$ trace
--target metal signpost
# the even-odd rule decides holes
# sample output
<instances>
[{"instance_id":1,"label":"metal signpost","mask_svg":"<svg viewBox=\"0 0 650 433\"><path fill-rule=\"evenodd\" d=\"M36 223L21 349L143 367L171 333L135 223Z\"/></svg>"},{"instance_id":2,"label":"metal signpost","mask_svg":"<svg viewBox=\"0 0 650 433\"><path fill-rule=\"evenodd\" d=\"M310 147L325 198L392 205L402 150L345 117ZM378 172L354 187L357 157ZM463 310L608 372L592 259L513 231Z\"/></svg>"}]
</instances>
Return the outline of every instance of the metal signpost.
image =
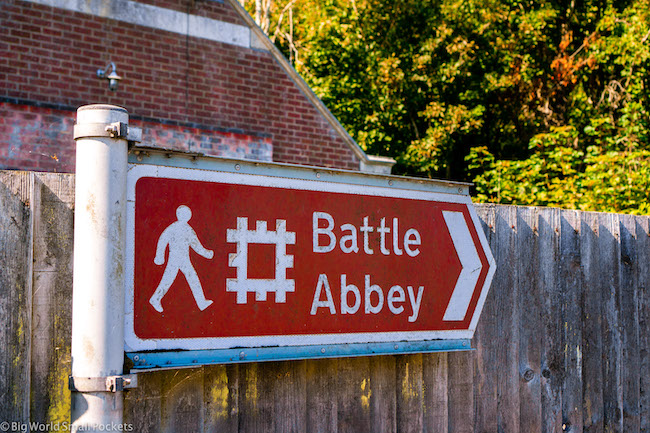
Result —
<instances>
[{"instance_id":1,"label":"metal signpost","mask_svg":"<svg viewBox=\"0 0 650 433\"><path fill-rule=\"evenodd\" d=\"M470 199L467 184L371 175L308 167L142 152L132 158L127 181L127 234L125 348L136 369L185 366L216 363L417 352L467 350L496 267Z\"/></svg>"},{"instance_id":2,"label":"metal signpost","mask_svg":"<svg viewBox=\"0 0 650 433\"><path fill-rule=\"evenodd\" d=\"M109 105L90 105L78 108L74 135L76 146L74 258L72 321L72 374L70 378L72 430L89 432L102 431L122 424L123 389L127 386L134 386L136 377L123 376L124 353L123 348L124 335L123 328L124 300L124 269L127 160L128 142L139 141L141 132L136 129L128 130L129 115L125 108Z\"/></svg>"}]
</instances>

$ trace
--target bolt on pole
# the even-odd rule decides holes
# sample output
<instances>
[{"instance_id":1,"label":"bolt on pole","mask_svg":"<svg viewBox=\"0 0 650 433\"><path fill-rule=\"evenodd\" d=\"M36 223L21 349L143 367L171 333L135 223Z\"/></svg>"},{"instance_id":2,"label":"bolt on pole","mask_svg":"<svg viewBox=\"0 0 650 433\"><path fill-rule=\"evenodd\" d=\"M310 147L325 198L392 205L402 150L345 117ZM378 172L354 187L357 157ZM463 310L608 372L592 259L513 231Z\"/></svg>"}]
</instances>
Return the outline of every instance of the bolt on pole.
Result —
<instances>
[{"instance_id":1,"label":"bolt on pole","mask_svg":"<svg viewBox=\"0 0 650 433\"><path fill-rule=\"evenodd\" d=\"M126 133L129 117L125 108L109 105L89 105L78 108L75 129L76 151L76 165L72 331L72 368L71 387L72 395L71 418L73 428L81 428L85 431L106 431L106 425L123 424L123 392L114 386L116 377L122 377L124 354L124 289L127 161L128 147Z\"/></svg>"}]
</instances>

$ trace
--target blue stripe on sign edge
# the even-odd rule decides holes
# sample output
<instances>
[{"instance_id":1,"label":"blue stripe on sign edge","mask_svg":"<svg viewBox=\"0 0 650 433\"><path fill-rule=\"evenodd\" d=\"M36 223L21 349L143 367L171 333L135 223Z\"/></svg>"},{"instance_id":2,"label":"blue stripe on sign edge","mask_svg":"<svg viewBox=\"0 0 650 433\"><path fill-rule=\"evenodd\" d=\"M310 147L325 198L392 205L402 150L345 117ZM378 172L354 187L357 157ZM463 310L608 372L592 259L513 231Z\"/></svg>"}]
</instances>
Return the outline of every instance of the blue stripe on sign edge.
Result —
<instances>
[{"instance_id":1,"label":"blue stripe on sign edge","mask_svg":"<svg viewBox=\"0 0 650 433\"><path fill-rule=\"evenodd\" d=\"M464 351L472 350L469 339L458 339L456 340L435 340L402 342L360 343L274 347L241 348L205 350L126 352L127 357L133 362L132 371L151 370L185 367L196 367L202 365L294 360L309 359L383 355Z\"/></svg>"}]
</instances>

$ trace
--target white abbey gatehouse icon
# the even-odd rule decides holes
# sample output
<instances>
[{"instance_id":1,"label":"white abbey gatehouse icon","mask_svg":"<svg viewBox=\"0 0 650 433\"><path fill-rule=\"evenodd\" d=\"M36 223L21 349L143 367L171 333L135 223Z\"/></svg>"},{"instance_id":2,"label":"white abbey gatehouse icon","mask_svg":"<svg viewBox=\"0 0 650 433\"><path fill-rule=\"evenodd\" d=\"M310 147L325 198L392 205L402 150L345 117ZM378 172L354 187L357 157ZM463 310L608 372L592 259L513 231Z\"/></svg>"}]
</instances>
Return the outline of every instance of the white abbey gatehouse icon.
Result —
<instances>
[{"instance_id":1,"label":"white abbey gatehouse icon","mask_svg":"<svg viewBox=\"0 0 650 433\"><path fill-rule=\"evenodd\" d=\"M256 230L248 230L248 217L237 217L237 229L227 229L227 242L237 244L237 252L229 255L229 266L237 268L237 279L228 278L226 284L226 291L237 293L236 303L241 304L247 304L247 293L255 293L255 301L266 301L268 292L275 292L275 303L286 303L286 292L295 292L295 281L286 277L286 270L294 266L293 255L286 255L286 245L295 243L296 239L295 232L286 231L286 220L276 219L276 231L267 231L267 221L256 221ZM248 244L270 244L275 245L275 279L248 279Z\"/></svg>"},{"instance_id":2,"label":"white abbey gatehouse icon","mask_svg":"<svg viewBox=\"0 0 650 433\"><path fill-rule=\"evenodd\" d=\"M169 246L169 254L166 267L160 282L149 301L153 308L159 312L163 312L161 301L177 277L179 272L183 274L189 285L198 308L202 311L209 307L214 301L206 299L199 279L190 259L190 248L206 259L213 259L214 252L204 248L193 229L188 223L193 215L189 207L182 205L176 209L177 221L169 225L162 233L158 239L154 261L155 265L163 265L165 261L165 251Z\"/></svg>"}]
</instances>

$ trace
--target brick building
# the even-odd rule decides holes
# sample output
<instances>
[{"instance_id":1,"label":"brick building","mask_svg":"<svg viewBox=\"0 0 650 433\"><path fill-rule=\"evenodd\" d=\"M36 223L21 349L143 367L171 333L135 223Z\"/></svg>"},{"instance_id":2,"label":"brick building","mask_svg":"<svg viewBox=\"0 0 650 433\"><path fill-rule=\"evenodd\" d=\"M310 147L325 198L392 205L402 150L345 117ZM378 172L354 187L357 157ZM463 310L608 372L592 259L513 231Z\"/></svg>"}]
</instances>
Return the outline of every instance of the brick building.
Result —
<instances>
[{"instance_id":1,"label":"brick building","mask_svg":"<svg viewBox=\"0 0 650 433\"><path fill-rule=\"evenodd\" d=\"M236 0L3 0L0 9L0 169L20 169L41 171L74 172L74 146L72 130L78 106L95 103L108 103L125 107L130 113L132 125L144 128L142 146L162 147L212 155L387 173L394 162L390 159L366 155L257 26ZM108 81L97 76L98 69L111 73L111 61L122 79L116 91L109 90Z\"/></svg>"}]
</instances>

